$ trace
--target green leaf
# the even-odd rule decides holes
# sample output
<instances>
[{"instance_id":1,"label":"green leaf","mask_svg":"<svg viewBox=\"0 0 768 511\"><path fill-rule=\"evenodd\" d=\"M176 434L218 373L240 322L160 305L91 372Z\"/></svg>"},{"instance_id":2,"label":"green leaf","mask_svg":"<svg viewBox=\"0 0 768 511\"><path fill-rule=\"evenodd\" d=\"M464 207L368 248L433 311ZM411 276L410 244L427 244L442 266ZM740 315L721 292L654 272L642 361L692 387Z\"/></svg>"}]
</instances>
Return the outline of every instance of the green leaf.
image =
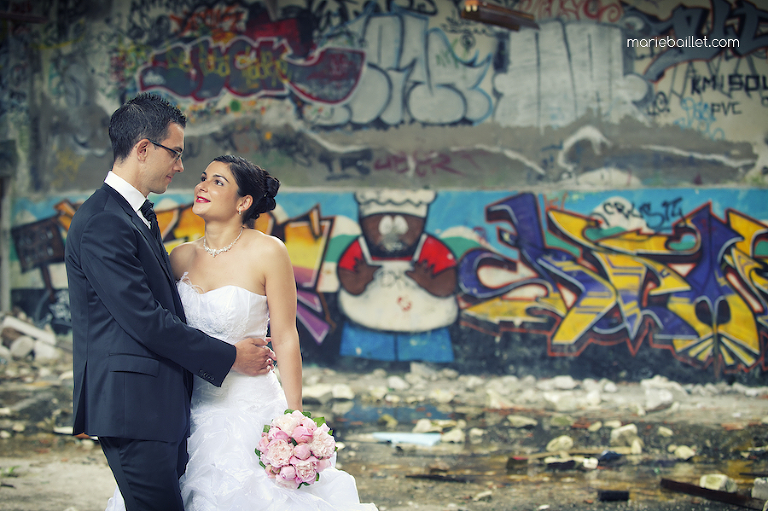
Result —
<instances>
[{"instance_id":1,"label":"green leaf","mask_svg":"<svg viewBox=\"0 0 768 511\"><path fill-rule=\"evenodd\" d=\"M326 421L324 417L316 417L314 418L311 419L316 423L316 425L319 427L326 423Z\"/></svg>"},{"instance_id":2,"label":"green leaf","mask_svg":"<svg viewBox=\"0 0 768 511\"><path fill-rule=\"evenodd\" d=\"M260 466L265 469L266 469L266 465L263 462L259 461Z\"/></svg>"},{"instance_id":3,"label":"green leaf","mask_svg":"<svg viewBox=\"0 0 768 511\"><path fill-rule=\"evenodd\" d=\"M266 433L268 433L270 429L270 425L265 425L263 428L263 432Z\"/></svg>"},{"instance_id":4,"label":"green leaf","mask_svg":"<svg viewBox=\"0 0 768 511\"><path fill-rule=\"evenodd\" d=\"M307 411L303 411L302 414L306 417L311 418L312 416L311 417L311 412Z\"/></svg>"},{"instance_id":5,"label":"green leaf","mask_svg":"<svg viewBox=\"0 0 768 511\"><path fill-rule=\"evenodd\" d=\"M294 410L290 409L286 409L284 412L285 414L289 414L293 413Z\"/></svg>"}]
</instances>

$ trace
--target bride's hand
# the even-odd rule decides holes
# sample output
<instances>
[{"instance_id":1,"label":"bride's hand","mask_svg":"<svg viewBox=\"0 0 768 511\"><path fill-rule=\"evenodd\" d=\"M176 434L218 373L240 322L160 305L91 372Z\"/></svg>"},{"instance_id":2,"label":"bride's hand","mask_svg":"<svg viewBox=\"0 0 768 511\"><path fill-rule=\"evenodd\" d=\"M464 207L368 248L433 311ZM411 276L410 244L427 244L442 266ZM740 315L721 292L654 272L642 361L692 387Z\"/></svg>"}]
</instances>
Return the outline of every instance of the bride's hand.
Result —
<instances>
[{"instance_id":1,"label":"bride's hand","mask_svg":"<svg viewBox=\"0 0 768 511\"><path fill-rule=\"evenodd\" d=\"M267 346L270 339L258 338L247 338L235 344L236 350L236 359L231 369L240 373L251 376L255 376L265 374L273 369L276 356L272 349Z\"/></svg>"}]
</instances>

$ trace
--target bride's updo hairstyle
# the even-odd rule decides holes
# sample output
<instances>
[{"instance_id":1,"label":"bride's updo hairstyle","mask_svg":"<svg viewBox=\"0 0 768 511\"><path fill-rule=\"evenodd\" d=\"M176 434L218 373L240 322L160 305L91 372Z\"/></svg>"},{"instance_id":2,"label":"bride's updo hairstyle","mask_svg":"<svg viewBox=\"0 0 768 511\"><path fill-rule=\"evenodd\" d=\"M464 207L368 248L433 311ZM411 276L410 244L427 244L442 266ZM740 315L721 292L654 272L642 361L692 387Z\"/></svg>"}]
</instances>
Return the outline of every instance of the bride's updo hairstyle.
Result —
<instances>
[{"instance_id":1,"label":"bride's updo hairstyle","mask_svg":"<svg viewBox=\"0 0 768 511\"><path fill-rule=\"evenodd\" d=\"M253 229L255 221L261 213L265 213L274 210L276 206L275 197L278 191L280 184L278 179L272 176L265 170L242 157L234 155L221 155L213 160L227 164L234 177L238 187L238 194L242 197L249 195L254 199L251 206L242 213L242 223Z\"/></svg>"}]
</instances>

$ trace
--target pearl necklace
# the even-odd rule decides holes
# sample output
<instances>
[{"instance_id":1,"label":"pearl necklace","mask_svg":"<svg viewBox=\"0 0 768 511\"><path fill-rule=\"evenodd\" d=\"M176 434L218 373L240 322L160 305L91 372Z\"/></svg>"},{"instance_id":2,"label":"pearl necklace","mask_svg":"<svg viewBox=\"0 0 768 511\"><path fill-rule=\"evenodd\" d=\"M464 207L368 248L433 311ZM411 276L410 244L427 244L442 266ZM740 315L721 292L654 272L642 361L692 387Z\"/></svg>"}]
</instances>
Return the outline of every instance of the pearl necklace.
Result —
<instances>
[{"instance_id":1,"label":"pearl necklace","mask_svg":"<svg viewBox=\"0 0 768 511\"><path fill-rule=\"evenodd\" d=\"M241 231L232 243L225 247L220 249L212 249L208 247L205 236L203 239L203 246L204 250L214 258L218 255L225 252L229 251L239 239L242 234L244 228L241 226Z\"/></svg>"}]
</instances>

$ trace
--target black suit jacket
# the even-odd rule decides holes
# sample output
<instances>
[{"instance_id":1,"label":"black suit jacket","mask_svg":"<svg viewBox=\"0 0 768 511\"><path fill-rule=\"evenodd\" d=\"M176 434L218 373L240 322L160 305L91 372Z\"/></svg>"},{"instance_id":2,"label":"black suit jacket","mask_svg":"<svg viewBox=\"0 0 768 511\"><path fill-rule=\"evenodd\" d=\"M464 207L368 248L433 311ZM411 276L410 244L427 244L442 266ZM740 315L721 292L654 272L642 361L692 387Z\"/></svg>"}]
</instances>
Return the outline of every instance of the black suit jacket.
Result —
<instances>
[{"instance_id":1,"label":"black suit jacket","mask_svg":"<svg viewBox=\"0 0 768 511\"><path fill-rule=\"evenodd\" d=\"M235 360L235 347L208 336L184 324L184 315L166 252L130 205L117 191L105 184L77 209L67 235L65 257L68 278L73 331L74 383L74 433L101 436L172 442L182 440L188 433L192 375L197 375L219 387Z\"/></svg>"}]
</instances>

